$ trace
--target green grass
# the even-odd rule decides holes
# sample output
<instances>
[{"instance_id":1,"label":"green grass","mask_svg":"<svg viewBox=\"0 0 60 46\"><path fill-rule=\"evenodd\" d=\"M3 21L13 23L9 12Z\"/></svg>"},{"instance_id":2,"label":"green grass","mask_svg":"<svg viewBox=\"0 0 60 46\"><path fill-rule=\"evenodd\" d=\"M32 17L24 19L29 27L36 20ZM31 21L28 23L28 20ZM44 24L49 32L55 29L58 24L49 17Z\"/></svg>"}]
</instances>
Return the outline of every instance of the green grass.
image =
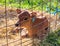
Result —
<instances>
[{"instance_id":1,"label":"green grass","mask_svg":"<svg viewBox=\"0 0 60 46\"><path fill-rule=\"evenodd\" d=\"M57 5L58 2L60 4L59 2L56 1L58 0L52 0L51 2L51 6L50 5L50 1L46 0L6 0L7 7L8 6L12 5L10 6L19 8L21 7L24 8L29 8L36 5L40 4L38 7L37 5L38 9L40 9L38 8L42 9L42 4L45 11L46 10L46 6L50 7L52 7L50 6L56 7ZM5 0L0 0L0 5L5 5ZM60 8L60 6L58 6L59 8ZM56 8L52 8L54 9ZM19 5L19 3L20 3L20 4ZM34 7L34 9L35 9L35 8Z\"/></svg>"}]
</instances>

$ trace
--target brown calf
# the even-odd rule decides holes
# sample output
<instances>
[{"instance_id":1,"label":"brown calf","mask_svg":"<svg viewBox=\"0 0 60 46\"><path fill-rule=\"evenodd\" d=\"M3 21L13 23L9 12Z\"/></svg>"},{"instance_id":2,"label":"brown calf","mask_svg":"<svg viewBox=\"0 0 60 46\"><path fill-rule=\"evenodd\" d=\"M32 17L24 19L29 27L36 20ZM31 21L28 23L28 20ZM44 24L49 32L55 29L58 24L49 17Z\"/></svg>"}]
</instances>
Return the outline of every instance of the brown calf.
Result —
<instances>
[{"instance_id":1,"label":"brown calf","mask_svg":"<svg viewBox=\"0 0 60 46\"><path fill-rule=\"evenodd\" d=\"M48 21L46 17L41 15L38 15L37 12L33 12L29 13L28 11L21 11L18 17L19 19L17 23L15 24L17 28L18 27L20 26L22 28L26 28L28 32L28 34L27 35L32 38L43 38L48 32L49 24L48 26ZM23 37L23 36L22 35L22 37Z\"/></svg>"}]
</instances>

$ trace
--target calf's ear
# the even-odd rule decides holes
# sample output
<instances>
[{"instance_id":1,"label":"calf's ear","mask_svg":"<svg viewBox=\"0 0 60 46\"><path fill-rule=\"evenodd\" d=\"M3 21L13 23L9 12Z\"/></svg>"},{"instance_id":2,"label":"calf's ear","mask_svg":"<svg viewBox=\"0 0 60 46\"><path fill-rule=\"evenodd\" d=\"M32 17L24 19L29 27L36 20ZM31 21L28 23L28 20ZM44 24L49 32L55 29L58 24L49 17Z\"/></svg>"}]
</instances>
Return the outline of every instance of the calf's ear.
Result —
<instances>
[{"instance_id":1,"label":"calf's ear","mask_svg":"<svg viewBox=\"0 0 60 46\"><path fill-rule=\"evenodd\" d=\"M37 13L36 12L32 12L31 14L32 20L32 22L34 22L36 18Z\"/></svg>"},{"instance_id":2,"label":"calf's ear","mask_svg":"<svg viewBox=\"0 0 60 46\"><path fill-rule=\"evenodd\" d=\"M32 12L31 14L31 18L36 17L37 13L36 12Z\"/></svg>"},{"instance_id":3,"label":"calf's ear","mask_svg":"<svg viewBox=\"0 0 60 46\"><path fill-rule=\"evenodd\" d=\"M36 12L32 12L31 14L32 16L36 16L38 14Z\"/></svg>"},{"instance_id":4,"label":"calf's ear","mask_svg":"<svg viewBox=\"0 0 60 46\"><path fill-rule=\"evenodd\" d=\"M22 12L21 9L16 9L16 12L19 14Z\"/></svg>"}]
</instances>

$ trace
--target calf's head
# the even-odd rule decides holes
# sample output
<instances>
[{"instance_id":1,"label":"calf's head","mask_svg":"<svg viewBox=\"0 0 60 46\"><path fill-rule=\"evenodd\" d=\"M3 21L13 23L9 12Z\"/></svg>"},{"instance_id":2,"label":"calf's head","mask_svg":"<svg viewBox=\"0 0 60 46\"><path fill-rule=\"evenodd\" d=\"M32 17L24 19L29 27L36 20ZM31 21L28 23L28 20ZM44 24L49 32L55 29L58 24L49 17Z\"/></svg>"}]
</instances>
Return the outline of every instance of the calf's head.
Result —
<instances>
[{"instance_id":1,"label":"calf's head","mask_svg":"<svg viewBox=\"0 0 60 46\"><path fill-rule=\"evenodd\" d=\"M22 12L20 12L19 16L18 16L19 19L18 22L15 24L16 27L20 26L20 27L23 27L23 28L29 28L29 26L31 26L31 22L33 17L35 17L35 15L36 13L31 13L31 14L28 11L22 11ZM34 14L34 15L33 14ZM32 16L33 15L33 16Z\"/></svg>"}]
</instances>

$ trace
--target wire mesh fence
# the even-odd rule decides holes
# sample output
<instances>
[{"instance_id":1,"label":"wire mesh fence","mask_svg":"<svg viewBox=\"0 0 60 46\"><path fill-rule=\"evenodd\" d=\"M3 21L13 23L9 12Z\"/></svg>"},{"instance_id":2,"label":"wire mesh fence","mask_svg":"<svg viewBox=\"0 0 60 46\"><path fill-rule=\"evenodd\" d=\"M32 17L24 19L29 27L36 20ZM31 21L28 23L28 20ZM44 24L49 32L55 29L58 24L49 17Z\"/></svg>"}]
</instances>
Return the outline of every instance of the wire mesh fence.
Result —
<instances>
[{"instance_id":1,"label":"wire mesh fence","mask_svg":"<svg viewBox=\"0 0 60 46\"><path fill-rule=\"evenodd\" d=\"M4 0L4 4L3 5L5 6L1 8L0 6L1 10L0 11L1 13L0 13L0 24L1 26L0 26L0 46L43 46L41 45L43 42L42 42L43 40L42 40L43 38L42 38L44 36L44 41L51 30L52 31L52 30L54 31L57 30L58 28L60 28L60 19L59 19L59 13L57 11L56 12L52 14L52 10L53 8L51 8L53 4L52 4L52 1L51 0L48 0L48 1L46 0L45 2L44 0L41 1L42 0L36 1L36 3L34 2L35 0L32 1L32 2L30 0L12 0L12 3L11 0ZM16 23L19 19L18 19L18 15L16 11L16 9L24 9L24 10L27 10L33 12L34 10L37 11L37 13L41 11L43 12L42 16L46 15L47 18L48 20L48 24L47 24L48 26L46 26L46 24L45 23L47 22L47 20L43 19L41 22L36 25L32 25L31 28L29 30L33 28L36 30L35 28L39 27L39 26L43 28L40 28L38 32L39 37L38 38L24 38L25 39L21 38L21 30L19 30L19 32L15 34L15 33L11 33L16 28L15 25ZM22 21L21 23L25 24L26 21ZM59 3L56 4L56 7L58 7ZM32 18L28 19L28 22L29 22L29 20L31 20ZM39 34L39 31L41 32L41 34ZM14 8L14 7L18 7L18 8ZM49 8L46 7L49 6ZM48 30L47 30L47 27L48 27ZM50 2L50 4L48 4ZM40 15L41 13L39 13ZM48 15L50 15L49 17ZM44 32L46 30L46 32ZM27 6L26 3L27 3ZM50 14L47 14L50 13ZM40 16L37 16L40 17ZM18 27L21 28L21 27ZM17 3L15 4L15 3ZM44 5L45 4L45 6ZM50 10L49 9L50 8ZM42 32L42 31L44 31ZM35 35L37 37L37 36ZM46 1L47 1L47 2ZM58 1L57 1L58 2ZM25 5L26 5L26 6ZM10 8L10 9L9 8ZM12 9L11 8L12 8ZM21 25L20 25L21 26ZM38 29L37 29L38 30ZM33 32L32 32L33 33ZM46 33L47 33L47 34ZM46 34L46 35L45 34ZM40 43L41 43L41 44Z\"/></svg>"}]
</instances>

